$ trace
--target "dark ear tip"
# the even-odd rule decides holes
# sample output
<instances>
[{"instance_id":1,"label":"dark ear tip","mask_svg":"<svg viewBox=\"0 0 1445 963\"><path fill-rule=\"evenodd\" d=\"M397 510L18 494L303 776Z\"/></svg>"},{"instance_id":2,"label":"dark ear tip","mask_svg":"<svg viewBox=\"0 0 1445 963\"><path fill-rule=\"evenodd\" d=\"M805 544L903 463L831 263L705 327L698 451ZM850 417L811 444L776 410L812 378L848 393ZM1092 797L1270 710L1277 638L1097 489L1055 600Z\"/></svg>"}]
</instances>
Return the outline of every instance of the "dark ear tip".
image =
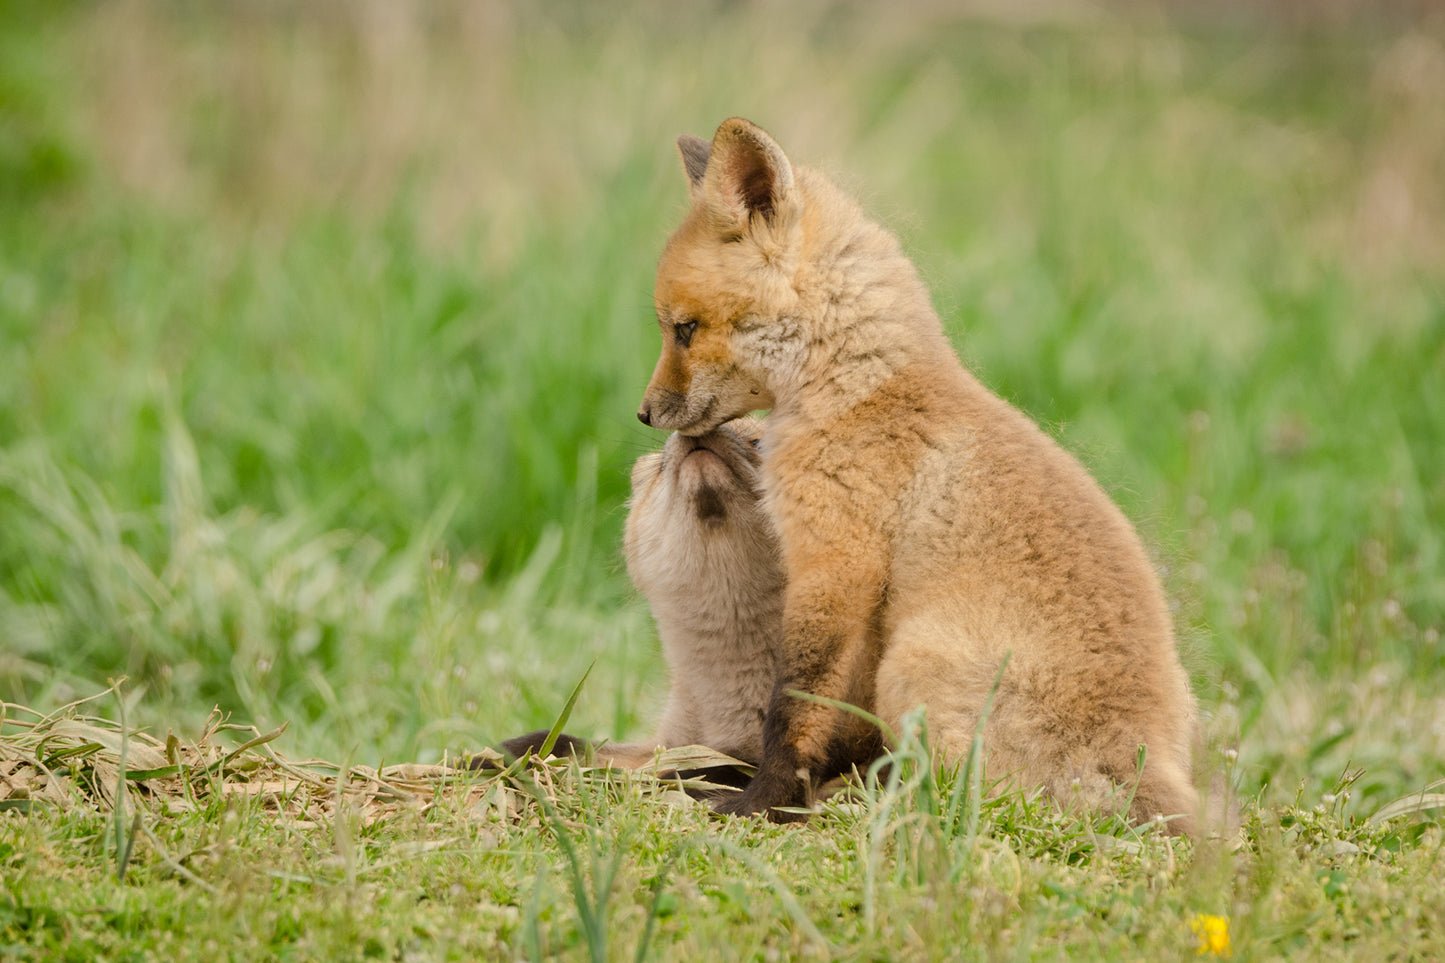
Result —
<instances>
[{"instance_id":1,"label":"dark ear tip","mask_svg":"<svg viewBox=\"0 0 1445 963\"><path fill-rule=\"evenodd\" d=\"M711 151L711 144L702 138L684 134L678 138L677 143L686 174L693 185L699 185L705 174Z\"/></svg>"},{"instance_id":2,"label":"dark ear tip","mask_svg":"<svg viewBox=\"0 0 1445 963\"><path fill-rule=\"evenodd\" d=\"M678 150L686 162L701 160L704 164L711 151L711 143L703 138L687 134L678 137L677 142Z\"/></svg>"}]
</instances>

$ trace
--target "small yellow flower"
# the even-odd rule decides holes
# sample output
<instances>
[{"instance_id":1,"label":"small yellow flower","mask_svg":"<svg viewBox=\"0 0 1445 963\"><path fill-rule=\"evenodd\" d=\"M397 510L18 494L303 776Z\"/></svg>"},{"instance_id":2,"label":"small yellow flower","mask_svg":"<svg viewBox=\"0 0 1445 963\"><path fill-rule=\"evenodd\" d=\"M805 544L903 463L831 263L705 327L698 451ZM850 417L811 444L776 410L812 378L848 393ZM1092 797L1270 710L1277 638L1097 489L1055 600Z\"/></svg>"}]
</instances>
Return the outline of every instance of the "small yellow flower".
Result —
<instances>
[{"instance_id":1,"label":"small yellow flower","mask_svg":"<svg viewBox=\"0 0 1445 963\"><path fill-rule=\"evenodd\" d=\"M1232 956L1227 917L1197 913L1191 922L1191 928L1199 941L1197 952L1200 956L1206 954L1227 957Z\"/></svg>"}]
</instances>

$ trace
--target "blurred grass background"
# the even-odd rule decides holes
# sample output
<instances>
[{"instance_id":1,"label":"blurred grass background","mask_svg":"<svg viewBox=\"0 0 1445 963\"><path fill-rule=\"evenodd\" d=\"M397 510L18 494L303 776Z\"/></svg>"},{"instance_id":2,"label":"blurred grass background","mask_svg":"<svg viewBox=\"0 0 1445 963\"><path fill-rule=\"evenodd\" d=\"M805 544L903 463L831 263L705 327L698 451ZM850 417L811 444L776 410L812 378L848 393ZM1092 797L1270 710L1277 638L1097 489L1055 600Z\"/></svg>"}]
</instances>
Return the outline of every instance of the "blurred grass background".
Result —
<instances>
[{"instance_id":1,"label":"blurred grass background","mask_svg":"<svg viewBox=\"0 0 1445 963\"><path fill-rule=\"evenodd\" d=\"M754 4L614 5L434 1L5 3L0 6L0 698L48 708L127 675L142 719L159 728L195 726L214 704L265 727L290 719L296 752L424 760L549 722L589 661L601 655L573 719L583 734L639 735L660 701L661 666L645 608L630 592L616 554L630 461L661 440L633 417L657 348L649 295L655 258L686 200L673 140L742 114L770 129L795 159L827 169L905 239L961 352L986 380L1077 451L1136 520L1165 568L1213 741L1238 744L1241 786L1272 800L1362 766L1361 798L1394 798L1445 771L1445 558L1445 22L1431 4Z\"/></svg>"}]
</instances>

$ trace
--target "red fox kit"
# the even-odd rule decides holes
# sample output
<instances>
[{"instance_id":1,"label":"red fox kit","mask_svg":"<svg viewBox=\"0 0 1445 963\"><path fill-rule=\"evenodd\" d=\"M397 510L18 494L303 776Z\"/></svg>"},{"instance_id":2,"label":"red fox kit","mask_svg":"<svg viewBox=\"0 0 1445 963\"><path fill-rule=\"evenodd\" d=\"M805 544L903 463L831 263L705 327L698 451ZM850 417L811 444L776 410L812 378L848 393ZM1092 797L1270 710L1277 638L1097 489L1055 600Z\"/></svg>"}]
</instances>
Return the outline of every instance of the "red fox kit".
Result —
<instances>
[{"instance_id":1,"label":"red fox kit","mask_svg":"<svg viewBox=\"0 0 1445 963\"><path fill-rule=\"evenodd\" d=\"M663 349L638 414L646 425L697 436L752 410L771 407L762 446L763 501L778 536L786 579L778 667L762 726L760 768L744 792L721 803L722 811L790 818L774 808L805 806L836 764L836 747L859 738L853 715L789 694L797 691L858 704L896 728L908 710L923 704L936 748L952 759L966 754L987 700L999 680L983 732L989 774L1043 787L1061 801L1128 807L1132 818L1173 815L1172 831L1192 832L1196 799L1189 762L1196 714L1161 587L1132 526L1078 462L1018 411L984 388L953 354L924 286L896 240L821 175L791 163L769 134L743 119L721 124L711 143L687 136L678 141L691 192L691 209L662 252L654 293Z\"/></svg>"}]
</instances>

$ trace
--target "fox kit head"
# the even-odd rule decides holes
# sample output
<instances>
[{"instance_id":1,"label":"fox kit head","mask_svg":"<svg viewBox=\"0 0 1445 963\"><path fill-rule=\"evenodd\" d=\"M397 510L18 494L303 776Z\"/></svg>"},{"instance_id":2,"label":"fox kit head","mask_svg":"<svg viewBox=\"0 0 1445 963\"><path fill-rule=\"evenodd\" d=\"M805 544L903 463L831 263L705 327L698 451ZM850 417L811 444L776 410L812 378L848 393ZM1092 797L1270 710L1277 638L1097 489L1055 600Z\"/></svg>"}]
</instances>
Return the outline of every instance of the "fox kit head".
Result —
<instances>
[{"instance_id":1,"label":"fox kit head","mask_svg":"<svg viewBox=\"0 0 1445 963\"><path fill-rule=\"evenodd\" d=\"M727 610L760 610L762 596L782 591L775 535L761 502L761 444L763 422L743 417L699 436L671 435L662 450L641 456L635 464L624 542L628 570L637 588L657 607L715 613Z\"/></svg>"},{"instance_id":2,"label":"fox kit head","mask_svg":"<svg viewBox=\"0 0 1445 963\"><path fill-rule=\"evenodd\" d=\"M711 143L686 135L677 141L691 189L692 208L663 251L657 276L655 302L663 349L637 415L645 425L699 436L728 420L775 403L768 384L770 373L787 366L790 347L779 335L780 321L795 310L794 278L801 245L803 203L792 165L770 136L748 121L736 118L723 122Z\"/></svg>"}]
</instances>

